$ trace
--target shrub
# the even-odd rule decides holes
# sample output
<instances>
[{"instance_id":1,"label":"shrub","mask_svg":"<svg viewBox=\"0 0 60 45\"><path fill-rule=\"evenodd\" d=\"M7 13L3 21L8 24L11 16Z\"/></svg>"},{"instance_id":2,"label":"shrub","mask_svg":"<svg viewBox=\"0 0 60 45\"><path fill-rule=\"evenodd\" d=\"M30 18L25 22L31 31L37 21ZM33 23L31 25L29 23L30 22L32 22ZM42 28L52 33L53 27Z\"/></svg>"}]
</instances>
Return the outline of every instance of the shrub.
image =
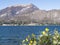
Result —
<instances>
[{"instance_id":1,"label":"shrub","mask_svg":"<svg viewBox=\"0 0 60 45\"><path fill-rule=\"evenodd\" d=\"M52 34L50 33L48 28L45 28L45 31L42 31L42 32L37 38L35 34L33 34L30 36L28 35L26 39L22 41L22 45L60 45L60 35L58 31L56 30L55 29L53 33L55 34Z\"/></svg>"}]
</instances>

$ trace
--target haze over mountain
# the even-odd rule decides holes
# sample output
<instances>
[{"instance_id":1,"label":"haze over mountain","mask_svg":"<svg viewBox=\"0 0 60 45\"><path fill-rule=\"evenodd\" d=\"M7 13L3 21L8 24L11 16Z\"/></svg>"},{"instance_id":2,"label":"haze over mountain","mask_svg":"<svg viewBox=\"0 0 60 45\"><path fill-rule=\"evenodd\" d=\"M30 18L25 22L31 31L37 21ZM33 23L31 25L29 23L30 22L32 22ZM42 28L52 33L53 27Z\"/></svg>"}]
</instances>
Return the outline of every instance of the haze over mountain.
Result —
<instances>
[{"instance_id":1,"label":"haze over mountain","mask_svg":"<svg viewBox=\"0 0 60 45\"><path fill-rule=\"evenodd\" d=\"M0 11L0 21L4 20L5 21L13 20L16 21L28 21L26 22L31 21L29 22L33 21L32 22L45 23L60 23L60 10L55 9L46 11L47 10L42 10L37 7L33 4L29 4L25 5L23 4L19 4L21 5L14 5L1 10Z\"/></svg>"}]
</instances>

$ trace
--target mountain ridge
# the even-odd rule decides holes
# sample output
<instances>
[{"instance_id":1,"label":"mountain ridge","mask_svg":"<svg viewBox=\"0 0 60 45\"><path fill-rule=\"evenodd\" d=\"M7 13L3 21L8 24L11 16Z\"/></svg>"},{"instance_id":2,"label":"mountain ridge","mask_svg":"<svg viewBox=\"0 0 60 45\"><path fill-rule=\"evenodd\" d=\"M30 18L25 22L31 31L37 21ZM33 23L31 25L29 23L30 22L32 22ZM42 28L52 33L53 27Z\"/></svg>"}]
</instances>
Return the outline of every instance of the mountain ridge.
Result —
<instances>
[{"instance_id":1,"label":"mountain ridge","mask_svg":"<svg viewBox=\"0 0 60 45\"><path fill-rule=\"evenodd\" d=\"M37 7L33 4L29 4L25 5L21 4L23 5L20 4L20 5L11 6L6 8L2 10L0 10L0 21L4 20L5 21L11 20L18 21L18 22L24 20L22 21L30 22L33 21L31 22L44 23L56 23L60 24L60 10L55 9L46 11L47 10L42 10Z\"/></svg>"}]
</instances>

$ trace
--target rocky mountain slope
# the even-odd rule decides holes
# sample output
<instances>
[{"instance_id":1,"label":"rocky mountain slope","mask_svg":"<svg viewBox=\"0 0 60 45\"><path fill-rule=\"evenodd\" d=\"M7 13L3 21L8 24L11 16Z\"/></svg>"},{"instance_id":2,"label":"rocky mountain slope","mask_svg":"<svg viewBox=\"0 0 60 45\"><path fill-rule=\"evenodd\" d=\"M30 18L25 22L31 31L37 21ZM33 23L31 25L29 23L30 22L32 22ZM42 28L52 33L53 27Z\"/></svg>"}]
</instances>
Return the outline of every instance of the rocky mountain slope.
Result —
<instances>
[{"instance_id":1,"label":"rocky mountain slope","mask_svg":"<svg viewBox=\"0 0 60 45\"><path fill-rule=\"evenodd\" d=\"M60 10L55 9L46 11L47 10L41 10L34 5L33 4L29 4L25 5L21 4L22 5L16 5L8 7L4 9L0 10L0 21L6 21L7 22L11 20L18 21L22 21L25 22L23 21L27 22L31 22L44 23L60 23Z\"/></svg>"}]
</instances>

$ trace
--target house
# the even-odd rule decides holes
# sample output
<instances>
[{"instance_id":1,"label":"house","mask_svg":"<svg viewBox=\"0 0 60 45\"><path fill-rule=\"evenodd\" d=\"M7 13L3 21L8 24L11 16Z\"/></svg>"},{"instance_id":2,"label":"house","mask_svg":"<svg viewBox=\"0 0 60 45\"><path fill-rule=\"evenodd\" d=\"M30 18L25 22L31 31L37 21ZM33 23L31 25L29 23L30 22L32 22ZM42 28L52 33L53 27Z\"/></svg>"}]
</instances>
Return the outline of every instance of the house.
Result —
<instances>
[{"instance_id":1,"label":"house","mask_svg":"<svg viewBox=\"0 0 60 45\"><path fill-rule=\"evenodd\" d=\"M17 26L17 24L2 24L2 26Z\"/></svg>"}]
</instances>

